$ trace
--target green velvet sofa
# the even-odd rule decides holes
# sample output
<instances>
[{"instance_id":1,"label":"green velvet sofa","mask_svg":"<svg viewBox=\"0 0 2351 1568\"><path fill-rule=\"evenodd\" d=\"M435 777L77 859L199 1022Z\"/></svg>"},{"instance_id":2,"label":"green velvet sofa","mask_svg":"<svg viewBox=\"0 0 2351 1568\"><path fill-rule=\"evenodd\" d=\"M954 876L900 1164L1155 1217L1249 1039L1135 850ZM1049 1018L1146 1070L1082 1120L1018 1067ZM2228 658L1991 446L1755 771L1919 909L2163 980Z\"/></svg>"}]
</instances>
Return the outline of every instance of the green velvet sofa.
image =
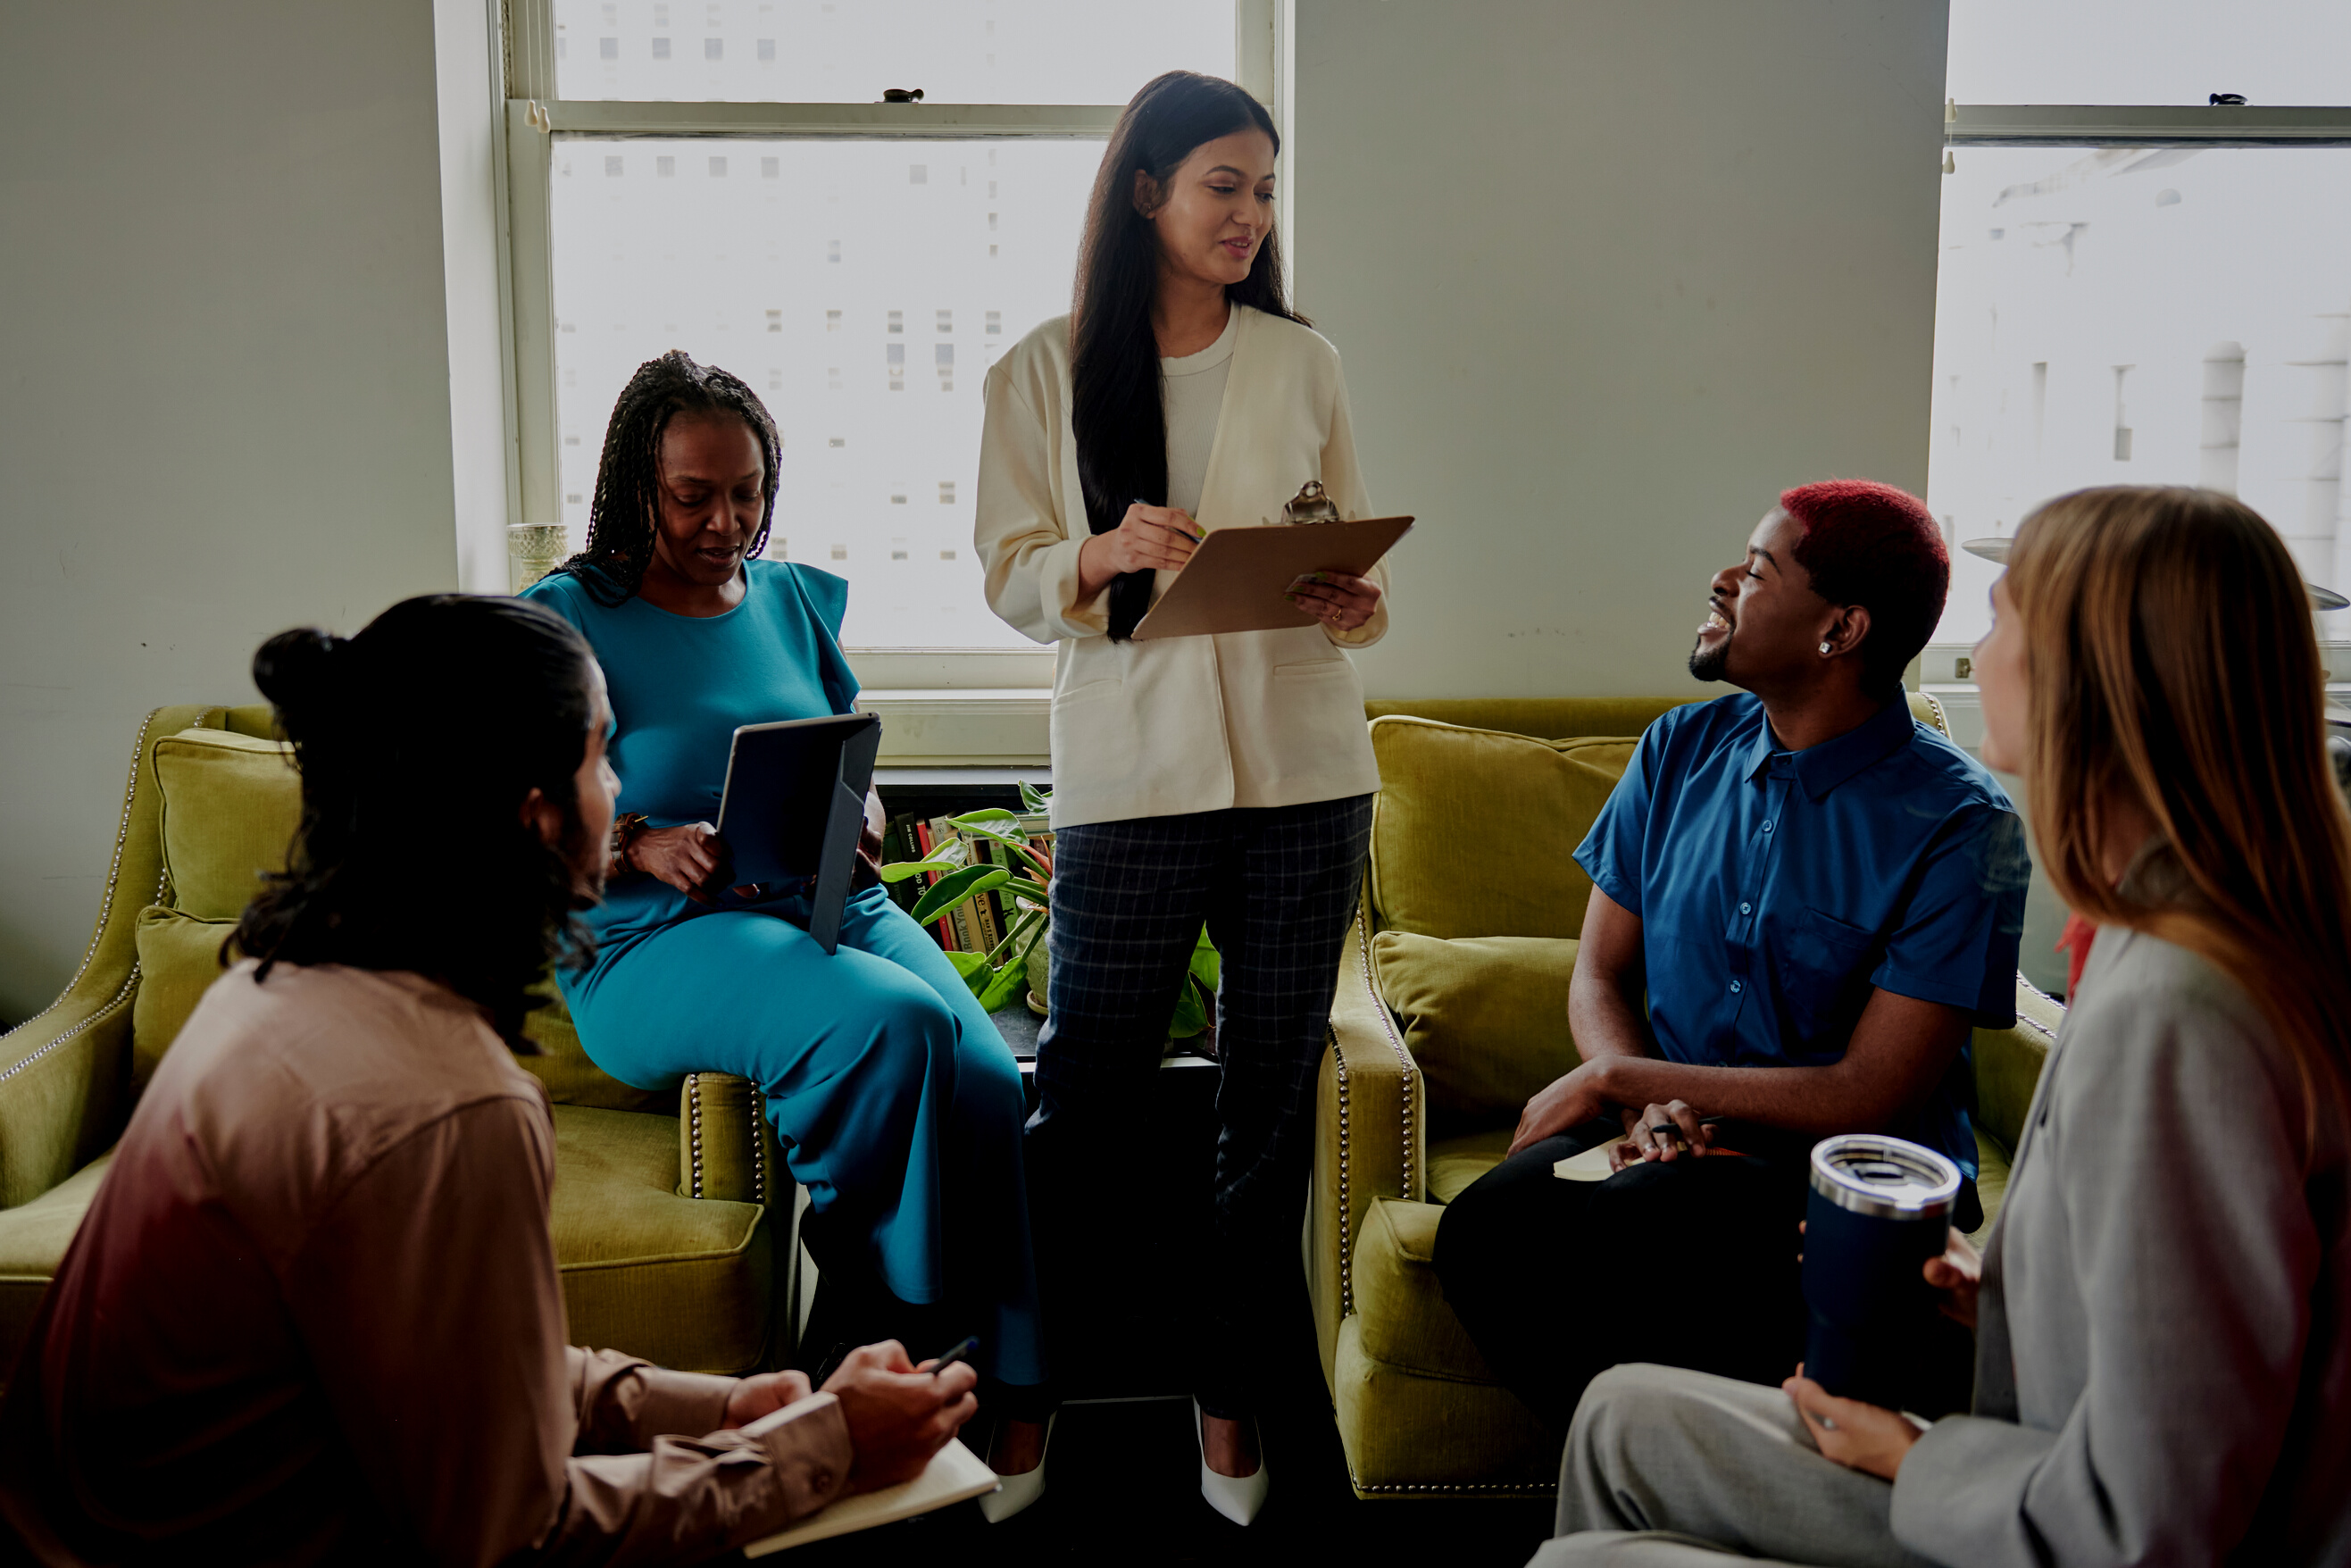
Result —
<instances>
[{"instance_id":1,"label":"green velvet sofa","mask_svg":"<svg viewBox=\"0 0 2351 1568\"><path fill-rule=\"evenodd\" d=\"M1364 894L1343 960L1328 1050L1321 1069L1306 1261L1322 1357L1353 1488L1362 1498L1552 1495L1557 1483L1558 1444L1495 1377L1445 1301L1430 1257L1445 1204L1501 1159L1524 1098L1579 1061L1565 1018L1566 988L1591 883L1571 859L1649 723L1676 704L1667 699L1380 701L1367 706L1383 776ZM2010 1156L2063 1009L2019 978L2016 1027L1972 1039L1986 1224L2003 1196ZM1917 716L1949 732L1939 706L1924 695L1910 697Z\"/></svg>"},{"instance_id":2,"label":"green velvet sofa","mask_svg":"<svg viewBox=\"0 0 2351 1568\"><path fill-rule=\"evenodd\" d=\"M8 1375L44 1291L93 1197L136 1098L199 996L218 974L217 951L266 867L280 865L298 815L298 780L288 751L272 737L268 708L189 706L158 708L139 729L96 928L70 985L51 1007L0 1039L0 1379ZM527 1025L541 1053L520 1061L545 1082L552 1102L558 1170L552 1197L553 1234L573 1341L689 1369L736 1374L767 1364L784 1346L794 1188L752 1085L727 1074L693 1074L677 1092L641 1092L602 1074L585 1055L560 1000L551 1000Z\"/></svg>"}]
</instances>

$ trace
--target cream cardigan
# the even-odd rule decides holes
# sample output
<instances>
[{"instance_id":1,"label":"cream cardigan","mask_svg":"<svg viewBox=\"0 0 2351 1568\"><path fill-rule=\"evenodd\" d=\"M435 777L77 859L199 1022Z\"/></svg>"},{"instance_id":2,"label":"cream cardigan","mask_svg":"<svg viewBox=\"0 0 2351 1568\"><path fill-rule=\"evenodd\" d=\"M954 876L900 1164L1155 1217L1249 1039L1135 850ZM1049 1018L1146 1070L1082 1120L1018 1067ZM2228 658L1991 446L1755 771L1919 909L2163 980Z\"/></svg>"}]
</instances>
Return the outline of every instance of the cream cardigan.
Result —
<instances>
[{"instance_id":1,"label":"cream cardigan","mask_svg":"<svg viewBox=\"0 0 2351 1568\"><path fill-rule=\"evenodd\" d=\"M1078 556L1088 535L1072 426L1068 320L1061 317L1034 329L987 372L975 542L985 570L987 602L1004 622L1039 643L1060 643L1050 722L1055 827L1228 809L1239 794L1251 805L1296 805L1374 792L1379 784L1355 669L1340 648L1368 646L1386 630L1386 599L1367 626L1344 635L1316 627L1113 643L1107 634L1107 592L1080 602ZM1306 480L1320 478L1344 517L1372 516L1354 447L1338 353L1311 329L1236 304L1239 318L1230 371L1196 517L1205 529L1270 523ZM1159 572L1155 600L1175 574Z\"/></svg>"}]
</instances>

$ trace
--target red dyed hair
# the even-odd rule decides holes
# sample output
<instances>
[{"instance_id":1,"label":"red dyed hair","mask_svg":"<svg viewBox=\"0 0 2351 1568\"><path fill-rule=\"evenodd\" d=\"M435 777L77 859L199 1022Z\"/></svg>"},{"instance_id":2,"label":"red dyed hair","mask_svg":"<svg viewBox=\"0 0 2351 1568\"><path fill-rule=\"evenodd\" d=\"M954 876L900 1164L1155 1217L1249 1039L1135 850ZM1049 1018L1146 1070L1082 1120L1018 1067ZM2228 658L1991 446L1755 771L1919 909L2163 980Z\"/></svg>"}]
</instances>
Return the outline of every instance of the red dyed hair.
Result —
<instances>
[{"instance_id":1,"label":"red dyed hair","mask_svg":"<svg viewBox=\"0 0 2351 1568\"><path fill-rule=\"evenodd\" d=\"M1834 605L1865 607L1870 612L1870 628L1860 649L1865 690L1886 698L1899 691L1903 671L1932 635L1947 600L1950 562L1941 530L1921 499L1891 486L1863 480L1832 480L1790 488L1780 496L1780 506L1803 530L1792 553L1809 574L1813 591Z\"/></svg>"}]
</instances>

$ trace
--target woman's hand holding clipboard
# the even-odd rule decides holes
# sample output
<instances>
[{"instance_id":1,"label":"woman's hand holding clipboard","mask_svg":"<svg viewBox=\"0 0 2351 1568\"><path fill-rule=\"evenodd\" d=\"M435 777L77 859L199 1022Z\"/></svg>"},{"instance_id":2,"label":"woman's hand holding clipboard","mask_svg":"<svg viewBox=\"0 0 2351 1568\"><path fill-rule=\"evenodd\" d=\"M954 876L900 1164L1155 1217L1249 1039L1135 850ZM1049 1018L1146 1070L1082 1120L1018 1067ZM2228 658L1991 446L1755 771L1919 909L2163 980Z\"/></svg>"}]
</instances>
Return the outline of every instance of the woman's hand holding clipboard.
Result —
<instances>
[{"instance_id":1,"label":"woman's hand holding clipboard","mask_svg":"<svg viewBox=\"0 0 2351 1568\"><path fill-rule=\"evenodd\" d=\"M1323 621L1290 597L1298 579L1321 573L1364 577L1411 528L1415 517L1404 516L1354 520L1220 528L1206 534L1169 588L1135 628L1135 640L1318 625Z\"/></svg>"}]
</instances>

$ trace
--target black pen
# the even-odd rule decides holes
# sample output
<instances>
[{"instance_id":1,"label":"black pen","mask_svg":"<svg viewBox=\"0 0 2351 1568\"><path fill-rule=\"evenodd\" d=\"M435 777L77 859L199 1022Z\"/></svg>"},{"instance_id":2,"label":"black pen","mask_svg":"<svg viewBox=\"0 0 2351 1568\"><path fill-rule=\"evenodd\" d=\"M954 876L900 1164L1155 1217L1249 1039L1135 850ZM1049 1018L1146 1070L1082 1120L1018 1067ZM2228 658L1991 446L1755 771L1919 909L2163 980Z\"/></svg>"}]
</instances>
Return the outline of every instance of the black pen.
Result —
<instances>
[{"instance_id":1,"label":"black pen","mask_svg":"<svg viewBox=\"0 0 2351 1568\"><path fill-rule=\"evenodd\" d=\"M935 1359L929 1372L935 1376L942 1373L950 1365L964 1360L976 1351L980 1343L976 1336L967 1336L965 1339Z\"/></svg>"},{"instance_id":2,"label":"black pen","mask_svg":"<svg viewBox=\"0 0 2351 1568\"><path fill-rule=\"evenodd\" d=\"M1177 528L1178 533L1184 533L1196 543L1202 542L1205 538L1205 533L1197 534L1191 534L1183 529ZM1151 505L1138 497L1131 504L1139 507Z\"/></svg>"}]
</instances>

